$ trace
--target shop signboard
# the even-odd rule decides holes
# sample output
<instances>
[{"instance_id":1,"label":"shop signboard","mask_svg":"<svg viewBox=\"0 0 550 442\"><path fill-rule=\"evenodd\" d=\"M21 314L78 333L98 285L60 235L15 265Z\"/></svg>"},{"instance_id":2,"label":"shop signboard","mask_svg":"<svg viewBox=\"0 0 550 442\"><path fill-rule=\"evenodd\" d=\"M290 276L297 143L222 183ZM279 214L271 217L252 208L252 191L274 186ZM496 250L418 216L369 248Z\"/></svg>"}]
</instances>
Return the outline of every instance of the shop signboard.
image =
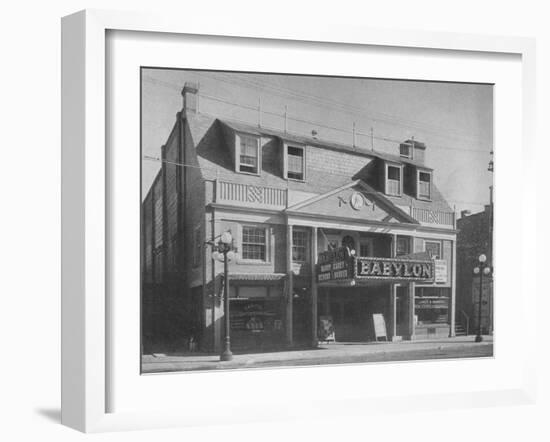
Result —
<instances>
[{"instance_id":1,"label":"shop signboard","mask_svg":"<svg viewBox=\"0 0 550 442\"><path fill-rule=\"evenodd\" d=\"M317 282L324 282L350 279L353 277L352 262L353 259L346 247L341 247L336 249L323 252L320 253L318 257L317 272Z\"/></svg>"},{"instance_id":2,"label":"shop signboard","mask_svg":"<svg viewBox=\"0 0 550 442\"><path fill-rule=\"evenodd\" d=\"M435 283L447 283L448 274L447 271L447 260L437 259L435 261L434 259L435 273Z\"/></svg>"},{"instance_id":3,"label":"shop signboard","mask_svg":"<svg viewBox=\"0 0 550 442\"><path fill-rule=\"evenodd\" d=\"M335 331L333 323L333 320L331 316L321 316L319 319L318 336L318 340L327 342L330 341L335 341Z\"/></svg>"},{"instance_id":4,"label":"shop signboard","mask_svg":"<svg viewBox=\"0 0 550 442\"><path fill-rule=\"evenodd\" d=\"M384 338L387 342L387 338L386 325L385 320L383 314L379 313L372 314L374 328L375 338L377 341L381 338Z\"/></svg>"},{"instance_id":5,"label":"shop signboard","mask_svg":"<svg viewBox=\"0 0 550 442\"><path fill-rule=\"evenodd\" d=\"M449 304L449 298L445 297L431 298L424 298L420 297L415 299L415 309L444 309L448 308Z\"/></svg>"},{"instance_id":6,"label":"shop signboard","mask_svg":"<svg viewBox=\"0 0 550 442\"><path fill-rule=\"evenodd\" d=\"M355 278L360 279L395 280L434 282L434 260L418 259L363 257L359 257L355 259Z\"/></svg>"}]
</instances>

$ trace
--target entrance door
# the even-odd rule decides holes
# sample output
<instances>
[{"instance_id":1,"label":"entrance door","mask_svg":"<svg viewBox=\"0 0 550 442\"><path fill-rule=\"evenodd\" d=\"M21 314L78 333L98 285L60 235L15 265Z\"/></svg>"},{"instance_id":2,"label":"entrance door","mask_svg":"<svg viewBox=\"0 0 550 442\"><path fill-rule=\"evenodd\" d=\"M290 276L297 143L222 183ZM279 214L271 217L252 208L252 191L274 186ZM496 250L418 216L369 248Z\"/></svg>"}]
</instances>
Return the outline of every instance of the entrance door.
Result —
<instances>
[{"instance_id":1,"label":"entrance door","mask_svg":"<svg viewBox=\"0 0 550 442\"><path fill-rule=\"evenodd\" d=\"M405 336L408 334L407 321L408 321L407 314L407 297L408 291L406 286L397 286L396 307L396 332L398 336Z\"/></svg>"}]
</instances>

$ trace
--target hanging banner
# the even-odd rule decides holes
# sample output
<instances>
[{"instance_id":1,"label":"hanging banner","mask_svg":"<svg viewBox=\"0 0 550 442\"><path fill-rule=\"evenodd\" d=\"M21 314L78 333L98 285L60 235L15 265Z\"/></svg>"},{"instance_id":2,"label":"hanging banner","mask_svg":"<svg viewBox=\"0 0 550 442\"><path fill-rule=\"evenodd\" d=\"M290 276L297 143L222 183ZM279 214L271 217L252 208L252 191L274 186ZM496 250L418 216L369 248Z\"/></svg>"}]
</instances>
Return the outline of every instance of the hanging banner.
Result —
<instances>
[{"instance_id":1,"label":"hanging banner","mask_svg":"<svg viewBox=\"0 0 550 442\"><path fill-rule=\"evenodd\" d=\"M322 282L351 279L353 276L353 259L346 247L341 247L333 250L322 252L318 255L317 274L317 281Z\"/></svg>"}]
</instances>

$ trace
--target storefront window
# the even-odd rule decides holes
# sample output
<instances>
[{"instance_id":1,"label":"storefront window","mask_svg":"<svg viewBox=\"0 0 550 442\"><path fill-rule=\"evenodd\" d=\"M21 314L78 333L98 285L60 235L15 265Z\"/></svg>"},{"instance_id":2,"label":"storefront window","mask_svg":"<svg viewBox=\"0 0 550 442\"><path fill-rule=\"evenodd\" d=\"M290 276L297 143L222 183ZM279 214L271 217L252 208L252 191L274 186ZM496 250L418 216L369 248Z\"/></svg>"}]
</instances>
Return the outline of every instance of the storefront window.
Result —
<instances>
[{"instance_id":1,"label":"storefront window","mask_svg":"<svg viewBox=\"0 0 550 442\"><path fill-rule=\"evenodd\" d=\"M265 348L276 347L284 342L284 319L282 298L269 299L265 298L260 298L252 300L231 299L230 312L230 325L232 332L232 346L236 348Z\"/></svg>"},{"instance_id":2,"label":"storefront window","mask_svg":"<svg viewBox=\"0 0 550 442\"><path fill-rule=\"evenodd\" d=\"M415 302L415 314L418 319L418 325L435 324L448 324L449 320L448 316L450 295L450 289L446 288L423 287L416 289Z\"/></svg>"}]
</instances>

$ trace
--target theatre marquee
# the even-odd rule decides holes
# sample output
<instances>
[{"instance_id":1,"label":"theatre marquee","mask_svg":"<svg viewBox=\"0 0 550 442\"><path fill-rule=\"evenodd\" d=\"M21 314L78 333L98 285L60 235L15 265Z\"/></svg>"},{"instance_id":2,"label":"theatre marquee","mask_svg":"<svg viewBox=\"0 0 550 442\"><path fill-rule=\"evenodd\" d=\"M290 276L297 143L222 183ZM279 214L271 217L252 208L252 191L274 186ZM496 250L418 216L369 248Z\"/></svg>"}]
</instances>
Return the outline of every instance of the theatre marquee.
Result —
<instances>
[{"instance_id":1,"label":"theatre marquee","mask_svg":"<svg viewBox=\"0 0 550 442\"><path fill-rule=\"evenodd\" d=\"M354 278L359 279L397 280L430 282L434 280L434 264L433 260L404 259L396 258L358 257L356 257L354 265Z\"/></svg>"},{"instance_id":2,"label":"theatre marquee","mask_svg":"<svg viewBox=\"0 0 550 442\"><path fill-rule=\"evenodd\" d=\"M358 257L354 256L344 247L320 253L317 268L317 283L324 283L369 280L412 281L433 282L436 275L436 270L434 261L430 259L400 258Z\"/></svg>"}]
</instances>

